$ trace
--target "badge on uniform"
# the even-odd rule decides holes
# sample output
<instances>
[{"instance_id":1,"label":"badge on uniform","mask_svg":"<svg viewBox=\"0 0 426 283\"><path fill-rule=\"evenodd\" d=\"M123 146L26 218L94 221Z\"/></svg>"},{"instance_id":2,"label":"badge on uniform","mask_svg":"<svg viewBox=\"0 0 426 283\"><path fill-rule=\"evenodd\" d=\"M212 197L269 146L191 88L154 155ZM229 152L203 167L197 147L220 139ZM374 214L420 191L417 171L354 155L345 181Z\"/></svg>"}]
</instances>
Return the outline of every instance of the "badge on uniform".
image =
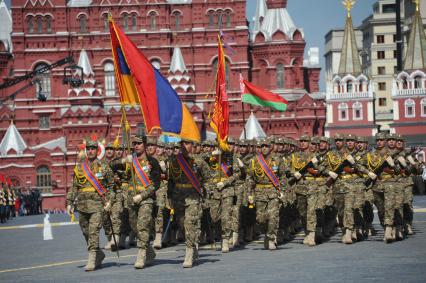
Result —
<instances>
[{"instance_id":1,"label":"badge on uniform","mask_svg":"<svg viewBox=\"0 0 426 283\"><path fill-rule=\"evenodd\" d=\"M101 172L99 172L95 174L96 178L100 179L100 178L104 177L103 176Z\"/></svg>"},{"instance_id":2,"label":"badge on uniform","mask_svg":"<svg viewBox=\"0 0 426 283\"><path fill-rule=\"evenodd\" d=\"M144 172L148 172L149 170L149 166L146 165L142 167L142 168Z\"/></svg>"}]
</instances>

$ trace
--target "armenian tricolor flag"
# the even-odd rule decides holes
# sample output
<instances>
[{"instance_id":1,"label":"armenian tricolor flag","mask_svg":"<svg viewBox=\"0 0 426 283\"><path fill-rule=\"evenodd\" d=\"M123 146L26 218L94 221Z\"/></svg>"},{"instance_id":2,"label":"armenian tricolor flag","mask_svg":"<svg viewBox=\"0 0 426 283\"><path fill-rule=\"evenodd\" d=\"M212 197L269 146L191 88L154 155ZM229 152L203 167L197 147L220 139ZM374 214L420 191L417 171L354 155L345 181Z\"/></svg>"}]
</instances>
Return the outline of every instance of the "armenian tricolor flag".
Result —
<instances>
[{"instance_id":1,"label":"armenian tricolor flag","mask_svg":"<svg viewBox=\"0 0 426 283\"><path fill-rule=\"evenodd\" d=\"M164 133L179 135L181 138L196 141L200 141L200 133L187 107L183 104L175 91L169 83L136 46L115 23L110 17L110 32L116 79L122 105L139 105L141 108L147 130L149 134L155 129L159 129Z\"/></svg>"}]
</instances>

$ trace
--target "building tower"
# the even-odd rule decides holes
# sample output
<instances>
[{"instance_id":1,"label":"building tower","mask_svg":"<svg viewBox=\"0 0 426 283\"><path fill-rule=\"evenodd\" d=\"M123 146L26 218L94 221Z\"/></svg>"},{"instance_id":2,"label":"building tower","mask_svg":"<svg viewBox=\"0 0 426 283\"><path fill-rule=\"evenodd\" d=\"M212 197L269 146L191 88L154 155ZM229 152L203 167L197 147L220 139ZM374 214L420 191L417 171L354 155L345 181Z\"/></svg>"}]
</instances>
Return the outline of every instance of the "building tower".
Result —
<instances>
[{"instance_id":1,"label":"building tower","mask_svg":"<svg viewBox=\"0 0 426 283\"><path fill-rule=\"evenodd\" d=\"M327 112L325 131L325 136L332 136L336 133L341 133L346 134L355 132L359 135L364 136L370 136L375 134L377 130L374 119L374 92L371 82L367 76L362 73L359 54L352 21L351 10L356 1L353 0L345 0L344 3L347 13L341 55L338 71L334 76L332 82L332 87L327 90L326 98Z\"/></svg>"}]
</instances>

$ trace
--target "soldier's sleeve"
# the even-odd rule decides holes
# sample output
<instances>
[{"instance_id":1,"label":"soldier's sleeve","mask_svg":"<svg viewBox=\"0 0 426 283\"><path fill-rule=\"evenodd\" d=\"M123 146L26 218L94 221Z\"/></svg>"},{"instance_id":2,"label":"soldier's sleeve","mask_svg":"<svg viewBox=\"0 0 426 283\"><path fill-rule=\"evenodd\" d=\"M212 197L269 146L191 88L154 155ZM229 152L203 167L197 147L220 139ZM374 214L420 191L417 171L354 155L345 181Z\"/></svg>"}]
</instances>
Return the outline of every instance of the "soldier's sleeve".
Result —
<instances>
[{"instance_id":1,"label":"soldier's sleeve","mask_svg":"<svg viewBox=\"0 0 426 283\"><path fill-rule=\"evenodd\" d=\"M152 157L148 157L148 160L151 166L151 168L149 176L151 183L146 190L140 192L143 201L144 200L155 196L155 191L160 187L161 179L161 169L157 159L156 159Z\"/></svg>"},{"instance_id":2,"label":"soldier's sleeve","mask_svg":"<svg viewBox=\"0 0 426 283\"><path fill-rule=\"evenodd\" d=\"M209 178L211 178L211 171L206 161L202 160L204 159L196 158L197 166L198 166L200 170L200 182L203 188L204 188L203 193L210 193L213 188L211 182L208 182Z\"/></svg>"},{"instance_id":3,"label":"soldier's sleeve","mask_svg":"<svg viewBox=\"0 0 426 283\"><path fill-rule=\"evenodd\" d=\"M113 205L116 200L116 189L114 181L114 174L109 164L105 163L103 166L105 171L104 172L104 183L106 190L107 188L106 201L110 202L111 205Z\"/></svg>"},{"instance_id":4,"label":"soldier's sleeve","mask_svg":"<svg viewBox=\"0 0 426 283\"><path fill-rule=\"evenodd\" d=\"M228 178L225 180L224 184L226 185L230 185L234 183L235 183L236 180L240 179L242 172L241 174L241 169L239 165L238 166L238 161L236 157L233 159L232 170L232 175Z\"/></svg>"},{"instance_id":5,"label":"soldier's sleeve","mask_svg":"<svg viewBox=\"0 0 426 283\"><path fill-rule=\"evenodd\" d=\"M71 189L67 194L66 201L67 206L70 205L72 206L73 205L78 194L78 189L80 185L78 182L77 175L76 173L78 172L77 166L76 164L74 171L73 179L73 183Z\"/></svg>"},{"instance_id":6,"label":"soldier's sleeve","mask_svg":"<svg viewBox=\"0 0 426 283\"><path fill-rule=\"evenodd\" d=\"M247 190L249 195L253 195L254 193L255 182L254 175L254 165L255 161L253 157L249 162L247 170Z\"/></svg>"}]
</instances>

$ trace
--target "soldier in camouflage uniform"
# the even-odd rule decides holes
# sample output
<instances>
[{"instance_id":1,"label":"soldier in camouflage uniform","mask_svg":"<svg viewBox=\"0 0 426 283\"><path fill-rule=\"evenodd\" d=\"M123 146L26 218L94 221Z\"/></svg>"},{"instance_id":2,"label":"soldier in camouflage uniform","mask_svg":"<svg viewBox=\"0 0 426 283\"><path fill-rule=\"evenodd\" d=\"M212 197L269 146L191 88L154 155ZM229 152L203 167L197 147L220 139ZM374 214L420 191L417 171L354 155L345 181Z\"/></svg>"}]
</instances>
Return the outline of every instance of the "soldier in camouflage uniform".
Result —
<instances>
[{"instance_id":1,"label":"soldier in camouflage uniform","mask_svg":"<svg viewBox=\"0 0 426 283\"><path fill-rule=\"evenodd\" d=\"M166 209L169 205L168 206L167 189L167 178L168 158L164 151L164 146L165 146L163 142L159 141L157 145L157 149L155 157L159 162L161 170L161 183L160 187L156 192L156 205L155 230L155 237L153 245L155 249L161 249L162 245L162 239L164 223L164 218L166 213Z\"/></svg>"},{"instance_id":2,"label":"soldier in camouflage uniform","mask_svg":"<svg viewBox=\"0 0 426 283\"><path fill-rule=\"evenodd\" d=\"M136 261L134 265L136 269L141 269L152 263L156 255L154 250L150 243L150 235L152 230L154 205L155 203L155 195L160 186L161 178L161 170L158 161L147 152L147 149L157 142L151 138L149 139L145 136L135 136L132 141L134 147L134 151L132 165L135 171L135 183L136 187L131 186L128 191L129 209L129 218L132 231L137 235L137 245L139 249Z\"/></svg>"},{"instance_id":3,"label":"soldier in camouflage uniform","mask_svg":"<svg viewBox=\"0 0 426 283\"><path fill-rule=\"evenodd\" d=\"M110 221L107 214L103 214L103 228L108 241L104 248L104 249L109 250L110 250L112 245L114 242L112 238L111 222ZM111 162L115 157L115 147L112 142L109 142L105 147L105 154L103 158L104 162L105 161L109 166Z\"/></svg>"},{"instance_id":4,"label":"soldier in camouflage uniform","mask_svg":"<svg viewBox=\"0 0 426 283\"><path fill-rule=\"evenodd\" d=\"M169 187L168 196L171 198L172 206L175 211L175 219L183 225L185 230L186 250L183 268L189 268L193 266L194 262L198 257L198 242L200 234L203 195L206 191L201 187L208 177L209 171L207 163L196 156L191 155L193 142L188 140L182 140L181 154L177 155L171 157L169 165ZM186 168L191 171L184 171L181 166L182 163ZM194 178L189 179L186 174L191 174Z\"/></svg>"},{"instance_id":5,"label":"soldier in camouflage uniform","mask_svg":"<svg viewBox=\"0 0 426 283\"><path fill-rule=\"evenodd\" d=\"M86 142L87 160L78 163L74 170L73 186L71 190L67 195L67 212L72 215L75 207L79 214L79 223L87 244L89 253L88 261L85 267L85 271L91 271L100 266L105 256L99 247L99 233L102 226L102 222L104 210L109 211L115 200L113 174L108 164L97 159L97 155L98 145L96 141L91 140ZM88 178L88 174L93 175L96 183L92 184ZM102 196L95 187L96 186L106 190ZM85 172L84 168L89 168Z\"/></svg>"},{"instance_id":6,"label":"soldier in camouflage uniform","mask_svg":"<svg viewBox=\"0 0 426 283\"><path fill-rule=\"evenodd\" d=\"M255 204L256 210L256 220L258 224L266 226L265 232L264 245L265 249L274 250L276 249L276 243L279 225L279 216L281 203L284 196L284 165L282 160L271 154L271 148L270 141L263 139L257 141L257 146L260 152L250 160L249 168L248 181L249 195L248 200L249 204ZM275 179L270 179L270 176L273 176ZM268 175L267 172L273 172Z\"/></svg>"}]
</instances>

